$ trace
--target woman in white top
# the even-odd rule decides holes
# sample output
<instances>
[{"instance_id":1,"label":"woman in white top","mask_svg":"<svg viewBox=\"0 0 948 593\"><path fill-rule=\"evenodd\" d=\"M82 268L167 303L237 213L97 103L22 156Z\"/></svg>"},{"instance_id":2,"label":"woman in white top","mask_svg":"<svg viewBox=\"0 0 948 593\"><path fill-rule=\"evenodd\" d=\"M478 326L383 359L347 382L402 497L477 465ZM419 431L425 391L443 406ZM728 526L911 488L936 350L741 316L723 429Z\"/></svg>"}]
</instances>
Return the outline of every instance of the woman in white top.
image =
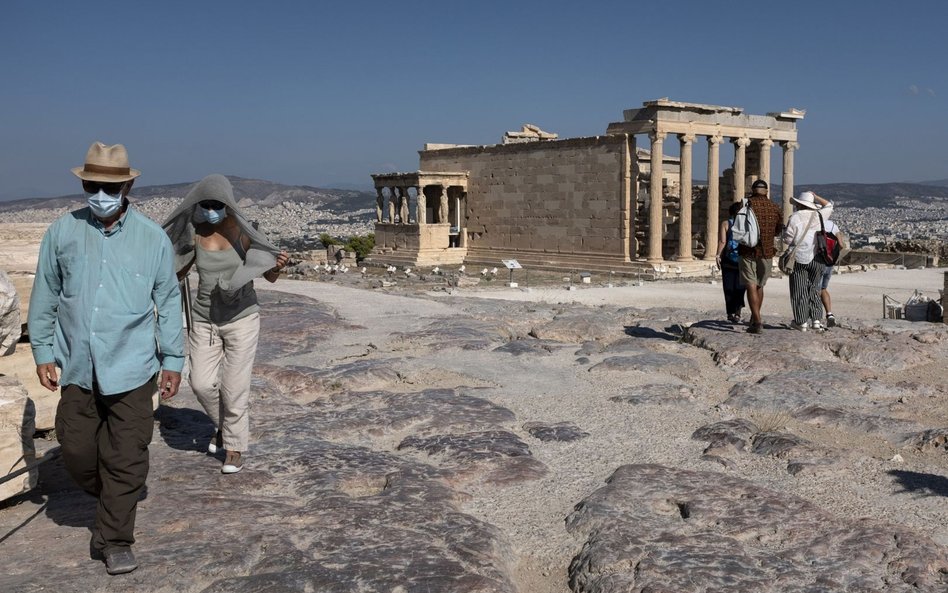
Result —
<instances>
[{"instance_id":1,"label":"woman in white top","mask_svg":"<svg viewBox=\"0 0 948 593\"><path fill-rule=\"evenodd\" d=\"M833 208L832 203L810 191L804 191L797 198L793 198L795 209L786 226L782 239L788 249L794 249L794 268L790 276L790 296L794 319L791 324L791 328L805 332L809 327L822 332L823 307L820 297L821 286L825 263L815 258L815 235L821 228L819 216L822 216L824 223L831 216Z\"/></svg>"}]
</instances>

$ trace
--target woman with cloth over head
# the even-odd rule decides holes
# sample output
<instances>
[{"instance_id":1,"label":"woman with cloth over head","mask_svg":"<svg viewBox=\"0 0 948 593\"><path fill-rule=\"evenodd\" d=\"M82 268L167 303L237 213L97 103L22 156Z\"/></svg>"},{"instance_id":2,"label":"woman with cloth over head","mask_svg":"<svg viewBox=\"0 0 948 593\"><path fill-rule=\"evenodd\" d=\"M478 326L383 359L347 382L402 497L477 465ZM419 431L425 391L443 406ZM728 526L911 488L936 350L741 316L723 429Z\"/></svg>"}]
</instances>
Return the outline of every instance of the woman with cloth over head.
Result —
<instances>
[{"instance_id":1,"label":"woman with cloth over head","mask_svg":"<svg viewBox=\"0 0 948 593\"><path fill-rule=\"evenodd\" d=\"M226 451L222 474L237 473L243 468L242 455L248 450L250 385L260 326L258 303L252 280L260 276L274 283L288 260L287 254L276 247L249 223L236 205L231 184L223 175L214 174L206 177L196 185L162 225L169 236L175 249L175 266L179 279L188 273L192 265L196 265L199 277L197 295L192 305L193 321L189 336L189 379L191 388L218 430L208 446L208 453L216 454L221 447Z\"/></svg>"},{"instance_id":2,"label":"woman with cloth over head","mask_svg":"<svg viewBox=\"0 0 948 593\"><path fill-rule=\"evenodd\" d=\"M728 219L721 222L716 257L716 262L722 273L722 282L728 320L733 324L741 323L741 311L744 306L746 289L740 276L739 263L738 244L733 238L732 229L735 217L742 206L742 202L736 202L730 205Z\"/></svg>"},{"instance_id":3,"label":"woman with cloth over head","mask_svg":"<svg viewBox=\"0 0 948 593\"><path fill-rule=\"evenodd\" d=\"M798 198L793 198L795 211L788 221L783 236L783 241L788 249L795 249L793 270L789 279L790 298L794 318L789 327L799 331L805 331L809 328L819 331L826 330L821 322L823 315L823 308L820 295L825 263L816 258L816 233L821 230L820 216L825 224L833 212L833 204L812 192L804 190Z\"/></svg>"}]
</instances>

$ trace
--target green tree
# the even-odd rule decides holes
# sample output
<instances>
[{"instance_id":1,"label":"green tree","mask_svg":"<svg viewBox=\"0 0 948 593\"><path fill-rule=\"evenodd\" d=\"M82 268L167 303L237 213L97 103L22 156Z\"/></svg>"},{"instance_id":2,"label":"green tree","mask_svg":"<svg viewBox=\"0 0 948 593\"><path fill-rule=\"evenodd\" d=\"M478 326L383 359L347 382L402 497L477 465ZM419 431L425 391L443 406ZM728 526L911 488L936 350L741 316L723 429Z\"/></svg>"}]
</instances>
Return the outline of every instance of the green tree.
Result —
<instances>
[{"instance_id":1,"label":"green tree","mask_svg":"<svg viewBox=\"0 0 948 593\"><path fill-rule=\"evenodd\" d=\"M338 244L337 240L327 233L321 233L319 236L319 240L323 245L327 247L333 245Z\"/></svg>"},{"instance_id":2,"label":"green tree","mask_svg":"<svg viewBox=\"0 0 948 593\"><path fill-rule=\"evenodd\" d=\"M375 238L374 233L368 233L370 234L360 236L358 235L349 237L345 243L346 250L353 252L356 254L357 261L361 261L371 252L375 244Z\"/></svg>"}]
</instances>

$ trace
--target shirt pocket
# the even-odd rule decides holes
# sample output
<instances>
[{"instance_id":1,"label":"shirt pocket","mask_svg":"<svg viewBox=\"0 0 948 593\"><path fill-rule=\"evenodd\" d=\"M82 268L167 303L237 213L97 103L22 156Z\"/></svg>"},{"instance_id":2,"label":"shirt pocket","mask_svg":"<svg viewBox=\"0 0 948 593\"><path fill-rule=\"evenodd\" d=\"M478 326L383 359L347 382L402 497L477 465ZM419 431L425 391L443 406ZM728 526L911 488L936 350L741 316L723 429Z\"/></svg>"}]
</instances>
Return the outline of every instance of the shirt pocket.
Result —
<instances>
[{"instance_id":1,"label":"shirt pocket","mask_svg":"<svg viewBox=\"0 0 948 593\"><path fill-rule=\"evenodd\" d=\"M84 261L81 256L62 254L56 257L61 280L61 293L64 298L72 298L78 296L82 288L82 282L85 275L82 268Z\"/></svg>"},{"instance_id":2,"label":"shirt pocket","mask_svg":"<svg viewBox=\"0 0 948 593\"><path fill-rule=\"evenodd\" d=\"M116 287L116 298L125 306L129 312L139 314L151 311L154 307L152 296L153 281L143 273L125 268L119 268L118 279L121 285Z\"/></svg>"}]
</instances>

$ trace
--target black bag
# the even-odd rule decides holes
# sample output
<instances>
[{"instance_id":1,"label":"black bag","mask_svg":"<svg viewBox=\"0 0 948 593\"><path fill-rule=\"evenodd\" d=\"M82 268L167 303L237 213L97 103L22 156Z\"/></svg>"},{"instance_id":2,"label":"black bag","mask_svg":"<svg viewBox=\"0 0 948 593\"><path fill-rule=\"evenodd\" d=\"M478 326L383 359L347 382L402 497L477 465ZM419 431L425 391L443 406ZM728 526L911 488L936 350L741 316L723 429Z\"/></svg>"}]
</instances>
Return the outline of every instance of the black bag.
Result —
<instances>
[{"instance_id":1,"label":"black bag","mask_svg":"<svg viewBox=\"0 0 948 593\"><path fill-rule=\"evenodd\" d=\"M841 249L839 238L832 232L826 231L821 213L817 211L820 222L821 230L815 233L815 258L829 266L835 265L838 261Z\"/></svg>"}]
</instances>

